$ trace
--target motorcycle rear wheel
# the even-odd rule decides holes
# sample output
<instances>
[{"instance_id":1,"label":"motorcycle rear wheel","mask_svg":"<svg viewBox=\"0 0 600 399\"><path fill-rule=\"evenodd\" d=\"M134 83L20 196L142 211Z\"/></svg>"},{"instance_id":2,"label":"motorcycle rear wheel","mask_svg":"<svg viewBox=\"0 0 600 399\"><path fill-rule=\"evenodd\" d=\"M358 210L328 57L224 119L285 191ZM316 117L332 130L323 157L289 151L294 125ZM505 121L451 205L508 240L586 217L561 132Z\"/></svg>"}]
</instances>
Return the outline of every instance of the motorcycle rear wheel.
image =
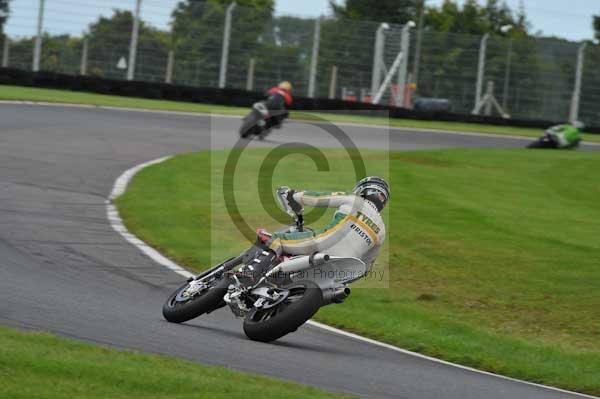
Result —
<instances>
[{"instance_id":1,"label":"motorcycle rear wheel","mask_svg":"<svg viewBox=\"0 0 600 399\"><path fill-rule=\"evenodd\" d=\"M544 140L540 139L530 143L527 147L527 148L532 149L556 149L556 144L548 140Z\"/></svg>"},{"instance_id":2,"label":"motorcycle rear wheel","mask_svg":"<svg viewBox=\"0 0 600 399\"><path fill-rule=\"evenodd\" d=\"M189 282L182 285L169 296L163 307L162 312L165 319L170 322L177 323L181 323L192 319L221 307L225 305L223 298L226 294L230 283L228 278L223 278L219 280L215 280L207 290L197 295L186 301L177 300L179 295L189 286Z\"/></svg>"},{"instance_id":3,"label":"motorcycle rear wheel","mask_svg":"<svg viewBox=\"0 0 600 399\"><path fill-rule=\"evenodd\" d=\"M263 342L270 342L280 338L289 333L294 331L312 317L319 309L323 301L322 292L318 285L311 281L307 280L303 280L286 285L284 288L290 291L288 297L278 305L269 309L252 308L245 318L243 326L245 334L252 340Z\"/></svg>"},{"instance_id":4,"label":"motorcycle rear wheel","mask_svg":"<svg viewBox=\"0 0 600 399\"><path fill-rule=\"evenodd\" d=\"M244 118L241 126L239 132L241 138L249 138L255 135L260 134L262 129L258 126L258 122L260 119L260 115L256 115L256 112L252 112Z\"/></svg>"}]
</instances>

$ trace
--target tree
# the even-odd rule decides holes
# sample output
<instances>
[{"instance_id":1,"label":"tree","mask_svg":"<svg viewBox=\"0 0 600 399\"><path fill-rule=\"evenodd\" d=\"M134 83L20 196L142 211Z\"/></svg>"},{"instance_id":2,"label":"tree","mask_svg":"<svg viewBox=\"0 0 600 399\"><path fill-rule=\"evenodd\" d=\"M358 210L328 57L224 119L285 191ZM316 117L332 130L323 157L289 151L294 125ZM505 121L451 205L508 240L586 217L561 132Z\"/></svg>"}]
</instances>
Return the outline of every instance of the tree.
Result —
<instances>
[{"instance_id":1,"label":"tree","mask_svg":"<svg viewBox=\"0 0 600 399\"><path fill-rule=\"evenodd\" d=\"M596 16L593 16L593 27L595 32L595 36L596 40L600 41L600 15Z\"/></svg>"},{"instance_id":2,"label":"tree","mask_svg":"<svg viewBox=\"0 0 600 399\"><path fill-rule=\"evenodd\" d=\"M404 24L411 20L415 21L419 4L419 0L378 0L375 5L372 0L346 0L342 5L334 1L329 2L335 16L339 18L354 20L382 22Z\"/></svg>"},{"instance_id":3,"label":"tree","mask_svg":"<svg viewBox=\"0 0 600 399\"><path fill-rule=\"evenodd\" d=\"M179 3L172 16L172 39L176 54L175 79L182 82L199 86L217 86L219 78L219 71L223 38L223 32L226 10L231 1L227 0L187 0ZM274 6L274 0L239 0L233 12L227 76L227 85L234 87L244 87L249 60L261 47L260 39L269 25L272 17Z\"/></svg>"},{"instance_id":4,"label":"tree","mask_svg":"<svg viewBox=\"0 0 600 399\"><path fill-rule=\"evenodd\" d=\"M9 14L9 0L0 0L0 49L4 40L4 24L5 24Z\"/></svg>"},{"instance_id":5,"label":"tree","mask_svg":"<svg viewBox=\"0 0 600 399\"><path fill-rule=\"evenodd\" d=\"M52 36L45 32L42 41L43 43L41 57L41 69L47 71L51 71L70 74L78 74L80 70L80 65L81 59L80 54L82 42L81 38L76 38L65 35ZM33 38L31 45L33 48Z\"/></svg>"},{"instance_id":6,"label":"tree","mask_svg":"<svg viewBox=\"0 0 600 399\"><path fill-rule=\"evenodd\" d=\"M501 3L497 0L488 0L485 6L480 6L476 0L466 0L461 9L457 3L447 0L439 7L427 7L425 23L426 27L432 30L440 32L461 33L476 35L482 35L486 33L501 34L501 26L510 25L519 30L527 31L527 21L523 9L520 10L516 18L506 3Z\"/></svg>"},{"instance_id":7,"label":"tree","mask_svg":"<svg viewBox=\"0 0 600 399\"><path fill-rule=\"evenodd\" d=\"M44 71L58 72L69 74L79 74L81 57L80 51L82 42L80 38L75 38L68 35L61 35L53 36L43 32L42 43L43 42L40 60L40 69ZM32 52L35 45L35 36L11 40L11 45L9 66L21 69L30 70L32 61Z\"/></svg>"},{"instance_id":8,"label":"tree","mask_svg":"<svg viewBox=\"0 0 600 399\"><path fill-rule=\"evenodd\" d=\"M542 61L536 40L532 40L528 32L529 25L523 6L515 13L503 2L496 0L488 0L484 6L480 6L476 0L468 0L461 6L454 2L446 0L440 7L427 7L425 15L425 32L418 85L419 95L450 98L455 106L455 111L468 112L474 107L474 91L481 37L485 34L490 34L487 45L485 79L496 82L496 97L502 101L503 91L508 61L512 66L508 97L509 112L523 114L542 111L539 107L541 95L539 91L542 81L541 72L543 68ZM511 26L508 31L502 27Z\"/></svg>"},{"instance_id":9,"label":"tree","mask_svg":"<svg viewBox=\"0 0 600 399\"><path fill-rule=\"evenodd\" d=\"M109 18L101 17L89 26L89 32L87 36L89 43L88 57L89 73L114 78L123 78L125 72L116 67L121 58L128 59L133 22L133 14L129 11L114 10L113 15ZM144 80L164 79L169 43L169 35L154 28L140 20L137 58L136 63L136 76Z\"/></svg>"},{"instance_id":10,"label":"tree","mask_svg":"<svg viewBox=\"0 0 600 399\"><path fill-rule=\"evenodd\" d=\"M257 61L256 76L256 88L261 90L273 85L276 81L287 80L292 82L297 93L305 94L308 78L308 72L311 59L311 53L313 41L313 32L316 20L287 16L272 18L272 22L265 29L259 40L261 44L252 55Z\"/></svg>"},{"instance_id":11,"label":"tree","mask_svg":"<svg viewBox=\"0 0 600 399\"><path fill-rule=\"evenodd\" d=\"M3 38L4 34L4 25L9 15L9 0L0 0L0 38Z\"/></svg>"}]
</instances>

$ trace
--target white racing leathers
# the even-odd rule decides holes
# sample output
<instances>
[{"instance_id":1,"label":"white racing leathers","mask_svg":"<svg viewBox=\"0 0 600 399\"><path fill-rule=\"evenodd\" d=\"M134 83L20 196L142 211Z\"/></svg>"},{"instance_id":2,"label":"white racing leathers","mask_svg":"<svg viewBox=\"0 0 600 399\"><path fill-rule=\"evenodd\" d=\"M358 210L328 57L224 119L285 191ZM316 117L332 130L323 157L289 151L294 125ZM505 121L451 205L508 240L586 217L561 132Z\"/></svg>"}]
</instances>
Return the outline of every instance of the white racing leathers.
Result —
<instances>
[{"instance_id":1,"label":"white racing leathers","mask_svg":"<svg viewBox=\"0 0 600 399\"><path fill-rule=\"evenodd\" d=\"M333 256L360 258L369 268L375 260L385 239L385 225L375 205L359 196L350 193L340 192L327 193L308 191L294 193L294 199L304 206L336 208L333 220L322 229L311 232L307 231L281 234L275 234L270 243L270 248L276 251L278 255L284 254L293 255L308 255L318 252Z\"/></svg>"}]
</instances>

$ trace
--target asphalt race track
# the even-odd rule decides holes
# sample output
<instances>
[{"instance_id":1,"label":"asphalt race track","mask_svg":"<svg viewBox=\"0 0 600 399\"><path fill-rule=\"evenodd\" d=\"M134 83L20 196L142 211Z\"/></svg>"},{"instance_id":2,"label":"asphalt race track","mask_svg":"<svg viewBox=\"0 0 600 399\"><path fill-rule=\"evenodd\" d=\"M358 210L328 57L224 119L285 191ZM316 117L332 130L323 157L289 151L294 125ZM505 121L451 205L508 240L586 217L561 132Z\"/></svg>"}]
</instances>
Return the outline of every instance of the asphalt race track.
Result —
<instances>
[{"instance_id":1,"label":"asphalt race track","mask_svg":"<svg viewBox=\"0 0 600 399\"><path fill-rule=\"evenodd\" d=\"M240 118L218 118L211 125L209 117L56 106L0 104L0 325L50 331L67 337L124 348L170 355L205 363L258 373L364 397L425 398L568 398L574 395L466 370L397 352L307 326L273 344L258 343L247 340L238 321L227 308L183 325L169 324L162 319L161 306L166 297L181 281L181 277L155 263L115 233L107 221L105 202L115 180L123 171L137 164L170 154L233 145ZM523 147L528 141L513 138L403 131L393 131L388 144L384 129L351 126L344 128L358 147L409 149L453 147ZM283 130L274 132L266 146L300 139L313 145L326 145L317 127L291 121Z\"/></svg>"}]
</instances>

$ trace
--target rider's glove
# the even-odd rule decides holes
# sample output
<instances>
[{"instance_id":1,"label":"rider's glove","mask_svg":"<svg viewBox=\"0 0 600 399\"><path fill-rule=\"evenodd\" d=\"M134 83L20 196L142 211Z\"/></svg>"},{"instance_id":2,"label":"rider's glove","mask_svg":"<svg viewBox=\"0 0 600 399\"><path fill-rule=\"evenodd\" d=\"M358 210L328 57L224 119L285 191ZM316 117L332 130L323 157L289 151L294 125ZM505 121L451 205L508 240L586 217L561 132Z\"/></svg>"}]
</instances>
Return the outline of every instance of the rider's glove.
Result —
<instances>
[{"instance_id":1,"label":"rider's glove","mask_svg":"<svg viewBox=\"0 0 600 399\"><path fill-rule=\"evenodd\" d=\"M301 204L293 198L293 194L294 195L296 191L286 186L282 186L277 189L277 197L281 206L283 210L291 216L295 217L303 214L303 208Z\"/></svg>"}]
</instances>

